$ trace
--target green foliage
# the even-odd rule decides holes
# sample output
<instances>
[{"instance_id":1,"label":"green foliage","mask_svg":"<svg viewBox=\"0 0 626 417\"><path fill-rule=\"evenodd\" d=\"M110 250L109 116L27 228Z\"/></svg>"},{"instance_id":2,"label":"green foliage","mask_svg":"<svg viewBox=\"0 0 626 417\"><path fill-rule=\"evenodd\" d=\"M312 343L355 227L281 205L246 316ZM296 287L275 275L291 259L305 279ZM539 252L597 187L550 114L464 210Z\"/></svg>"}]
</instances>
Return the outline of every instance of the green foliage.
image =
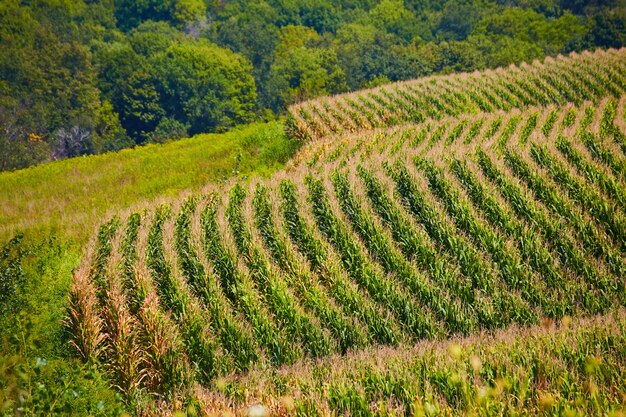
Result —
<instances>
[{"instance_id":1,"label":"green foliage","mask_svg":"<svg viewBox=\"0 0 626 417\"><path fill-rule=\"evenodd\" d=\"M152 62L161 106L167 114L183 124L189 124L190 133L194 134L206 131L222 130L252 121L256 95L255 83L250 74L251 68L247 61L234 53L205 41L176 43L162 53L153 57Z\"/></svg>"},{"instance_id":2,"label":"green foliage","mask_svg":"<svg viewBox=\"0 0 626 417\"><path fill-rule=\"evenodd\" d=\"M4 318L7 314L16 314L19 306L20 299L20 295L23 296L22 291L22 287L25 281L22 265L23 258L26 256L25 250L22 246L23 235L17 235L5 244L2 248L0 256L0 319Z\"/></svg>"},{"instance_id":3,"label":"green foliage","mask_svg":"<svg viewBox=\"0 0 626 417\"><path fill-rule=\"evenodd\" d=\"M2 232L9 235L29 209L39 215L70 211L59 225L75 236L76 247L51 238L30 241L43 221L33 215L23 241L13 239L0 254L0 285L8 289L0 303L20 312L0 317L0 325L8 335L0 353L2 413L120 414L123 403L139 415L171 403L171 411L199 406L206 414L245 406L251 397L270 404L276 415L298 410L375 415L423 413L541 414L570 407L582 414L619 411L623 388L623 312L592 320L575 318L576 330L568 330L569 315L584 316L620 311L625 303L624 229L623 100L613 96L623 82L622 50L577 55L527 67L454 77L438 77L350 95L349 100L316 100L291 115L333 132L379 126L332 142L310 143L289 169L270 180L244 178L251 173L269 173L284 165L298 145L278 123L259 124L240 130L92 158L83 158L0 175L8 203L1 207L18 217ZM207 195L189 195L179 204L162 200L139 212L125 213L141 192L151 197L205 184L209 173L212 179L241 176L241 182L212 187ZM321 38L310 30L293 27L282 37L286 55L294 48L314 48ZM107 209L121 211L102 224L86 252L82 244ZM76 363L68 346L92 352L83 356L87 364ZM469 337L457 343L424 340L456 334ZM517 105L539 105L538 90L550 108L511 109ZM137 53L120 41L121 57ZM164 56L183 43L175 42L157 54ZM175 118L164 124L165 131L176 131ZM515 329L541 322L547 329ZM82 294L86 308L75 314ZM73 275L74 279L68 308L67 292ZM89 254L77 269L82 251ZM50 194L63 202L54 207ZM411 125L384 128L403 121ZM75 208L64 201L78 200ZM408 342L420 343L409 351Z\"/></svg>"},{"instance_id":4,"label":"green foliage","mask_svg":"<svg viewBox=\"0 0 626 417\"><path fill-rule=\"evenodd\" d=\"M305 27L293 26L287 26L282 28L279 36L280 42L277 48L277 56L270 69L268 85L268 94L275 96L270 107L276 112L291 103L306 100L318 96L341 92L345 89L345 75L339 64L335 50L323 48L310 48L306 45L317 38L317 33Z\"/></svg>"},{"instance_id":5,"label":"green foliage","mask_svg":"<svg viewBox=\"0 0 626 417\"><path fill-rule=\"evenodd\" d=\"M625 6L619 2L586 3L551 0L519 0L514 2L449 0L422 2L396 0L335 2L324 0L257 1L243 0L223 3L205 0L36 2L32 4L9 0L0 4L0 43L0 170L13 170L54 159L115 150L151 141L159 142L201 132L222 132L236 125L260 119L271 119L296 101L438 73L466 71L508 65L587 48L623 46L626 39Z\"/></svg>"},{"instance_id":6,"label":"green foliage","mask_svg":"<svg viewBox=\"0 0 626 417\"><path fill-rule=\"evenodd\" d=\"M0 374L2 382L0 384L0 415L5 416L17 415L28 416L36 416L50 414L66 416L79 415L104 416L120 416L125 412L120 395L112 392L106 379L96 370L82 364L75 359L64 359L47 360L43 358L27 358L17 355L4 356L0 354Z\"/></svg>"},{"instance_id":7,"label":"green foliage","mask_svg":"<svg viewBox=\"0 0 626 417\"><path fill-rule=\"evenodd\" d=\"M253 124L224 134L198 135L192 138L160 145L154 144L120 152L56 162L17 172L0 173L0 201L12 203L0 205L0 236L7 240L18 228L28 233L46 233L56 229L61 235L75 237L80 244L86 242L93 227L114 207L121 209L164 195L176 195L185 190L197 190L208 182L222 182L237 176L247 176L252 174L267 175L281 168L302 144L298 141L287 138L279 122ZM51 194L63 199L64 203L50 203Z\"/></svg>"},{"instance_id":8,"label":"green foliage","mask_svg":"<svg viewBox=\"0 0 626 417\"><path fill-rule=\"evenodd\" d=\"M187 25L195 23L200 20L205 18L206 10L206 4L201 0L169 0L165 1L147 0L136 1L128 0L123 0L115 3L115 12L120 28L125 29L131 29L148 20L157 21L168 21L183 28Z\"/></svg>"},{"instance_id":9,"label":"green foliage","mask_svg":"<svg viewBox=\"0 0 626 417\"><path fill-rule=\"evenodd\" d=\"M0 256L2 268L2 285L9 283L6 279L11 279L11 284L19 284L19 290L13 293L13 299L7 301L7 296L11 294L10 288L3 288L3 298L0 302L0 326L3 330L0 336L0 416L18 415L31 416L47 414L69 415L120 416L124 410L120 396L111 390L109 383L97 369L79 362L68 348L68 340L62 324L66 311L66 298L71 279L71 272L80 256L76 249L61 242L53 237L40 241L29 236L23 237L18 236L5 245Z\"/></svg>"}]
</instances>

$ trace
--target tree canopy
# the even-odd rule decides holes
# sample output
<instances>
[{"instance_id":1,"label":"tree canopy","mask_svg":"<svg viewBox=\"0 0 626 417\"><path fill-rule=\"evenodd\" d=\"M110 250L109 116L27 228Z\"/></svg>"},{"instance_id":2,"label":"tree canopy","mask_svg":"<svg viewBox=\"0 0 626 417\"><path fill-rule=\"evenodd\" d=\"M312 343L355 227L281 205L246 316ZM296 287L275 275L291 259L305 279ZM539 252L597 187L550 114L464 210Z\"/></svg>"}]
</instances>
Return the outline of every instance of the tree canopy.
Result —
<instances>
[{"instance_id":1,"label":"tree canopy","mask_svg":"<svg viewBox=\"0 0 626 417\"><path fill-rule=\"evenodd\" d=\"M556 54L598 47L620 47L626 45L626 0L348 0L337 2L326 0L137 0L3 0L0 4L0 166L0 170L14 169L53 159L114 150L143 143L173 139L200 132L224 131L235 125L279 115L292 103L313 97L433 74L502 66Z\"/></svg>"}]
</instances>

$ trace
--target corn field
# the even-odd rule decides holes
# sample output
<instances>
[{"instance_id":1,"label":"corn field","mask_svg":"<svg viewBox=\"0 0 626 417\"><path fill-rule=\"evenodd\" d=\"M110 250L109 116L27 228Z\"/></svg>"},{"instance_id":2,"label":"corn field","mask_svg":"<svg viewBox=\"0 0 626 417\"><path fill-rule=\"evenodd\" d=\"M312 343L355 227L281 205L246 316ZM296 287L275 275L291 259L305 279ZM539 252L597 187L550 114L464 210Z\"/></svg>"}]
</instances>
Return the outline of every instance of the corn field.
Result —
<instances>
[{"instance_id":1,"label":"corn field","mask_svg":"<svg viewBox=\"0 0 626 417\"><path fill-rule=\"evenodd\" d=\"M288 168L272 177L208 187L205 192L116 215L101 226L75 274L67 322L78 355L101 368L139 414L158 414L185 410L201 414L346 415L625 415L626 388L626 50L578 54L484 73L429 78L300 104L290 109L295 134L311 139Z\"/></svg>"},{"instance_id":2,"label":"corn field","mask_svg":"<svg viewBox=\"0 0 626 417\"><path fill-rule=\"evenodd\" d=\"M293 105L289 109L288 129L293 136L306 141L374 128L388 127L454 116L487 112L504 111L532 106L563 105L570 103L578 105L586 101L595 101L604 96L620 97L626 90L626 49L578 53L546 59L541 63L526 64L482 72L427 77L415 80L396 83L366 90L313 100Z\"/></svg>"}]
</instances>

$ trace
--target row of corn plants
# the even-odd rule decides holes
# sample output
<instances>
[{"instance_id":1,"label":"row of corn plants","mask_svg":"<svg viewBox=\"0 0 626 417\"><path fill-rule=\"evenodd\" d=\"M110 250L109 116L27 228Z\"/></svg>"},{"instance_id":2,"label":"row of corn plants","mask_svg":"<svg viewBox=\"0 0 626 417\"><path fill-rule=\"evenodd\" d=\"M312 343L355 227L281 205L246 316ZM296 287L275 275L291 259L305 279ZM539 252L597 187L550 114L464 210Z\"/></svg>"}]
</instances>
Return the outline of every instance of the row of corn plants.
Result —
<instances>
[{"instance_id":1,"label":"row of corn plants","mask_svg":"<svg viewBox=\"0 0 626 417\"><path fill-rule=\"evenodd\" d=\"M291 363L301 356L301 352L280 331L270 317L255 289L253 284L245 277L239 268L234 253L224 243L217 219L217 196L212 195L202 213L203 242L207 259L212 263L214 271L218 275L222 290L233 306L243 314L252 327L252 331L257 343L265 349L265 353L272 362L276 364Z\"/></svg>"},{"instance_id":2,"label":"row of corn plants","mask_svg":"<svg viewBox=\"0 0 626 417\"><path fill-rule=\"evenodd\" d=\"M307 176L306 180L309 193L309 199L319 229L335 247L342 261L347 273L362 287L367 291L370 297L381 305L390 309L402 324L404 329L411 337L416 338L432 337L434 333L425 326L422 308L409 297L396 285L385 277L371 262L367 255L363 251L354 236L343 221L335 214L331 208L325 186L320 180L316 180L311 176Z\"/></svg>"},{"instance_id":3,"label":"row of corn plants","mask_svg":"<svg viewBox=\"0 0 626 417\"><path fill-rule=\"evenodd\" d=\"M142 223L142 218L141 214L136 212L129 215L126 221L126 226L124 236L121 245L122 265L121 263L122 273L122 283L129 297L129 301L134 312L137 312L143 304L147 295L146 290L137 274L138 250L137 246L138 244L139 234Z\"/></svg>"},{"instance_id":4,"label":"row of corn plants","mask_svg":"<svg viewBox=\"0 0 626 417\"><path fill-rule=\"evenodd\" d=\"M355 317L367 327L369 343L395 344L399 342L401 338L399 329L394 322L373 305L367 297L350 281L344 277L340 270L334 265L331 252L319 238L315 236L313 228L305 222L300 213L301 209L298 198L295 185L291 182L285 180L280 183L280 190L285 230L297 249L309 262L313 271L320 277L320 281L326 286L337 302L341 305L345 312Z\"/></svg>"},{"instance_id":5,"label":"row of corn plants","mask_svg":"<svg viewBox=\"0 0 626 417\"><path fill-rule=\"evenodd\" d=\"M106 271L113 247L113 239L120 226L120 220L118 216L115 216L100 226L98 230L95 253L91 262L91 267L89 272L92 281L98 289L98 297L102 300L106 292L109 288L109 282L106 275Z\"/></svg>"},{"instance_id":6,"label":"row of corn plants","mask_svg":"<svg viewBox=\"0 0 626 417\"><path fill-rule=\"evenodd\" d=\"M196 296L202 300L211 317L210 325L214 333L218 335L221 345L228 353L232 357L232 361L237 372L245 372L259 360L258 348L246 328L241 325L233 314L230 305L221 292L215 277L210 275L202 262L192 241L191 231L193 214L196 210L199 200L198 196L192 196L187 199L182 206L176 218L176 251L178 255L180 267L188 283Z\"/></svg>"},{"instance_id":7,"label":"row of corn plants","mask_svg":"<svg viewBox=\"0 0 626 417\"><path fill-rule=\"evenodd\" d=\"M461 120L460 122L453 127L447 136L444 142L446 146L448 146L454 143L461 135L468 124L468 120Z\"/></svg>"},{"instance_id":8,"label":"row of corn plants","mask_svg":"<svg viewBox=\"0 0 626 417\"><path fill-rule=\"evenodd\" d=\"M253 203L255 218L255 225L259 231L266 247L276 264L280 267L282 271L290 277L290 282L294 290L305 306L316 314L323 323L330 328L333 336L338 342L340 350L344 353L349 350L364 346L366 342L365 335L359 326L347 315L333 304L328 294L323 290L307 268L295 255L285 240L277 231L272 214L274 209L270 201L268 188L262 185L257 185L255 192Z\"/></svg>"},{"instance_id":9,"label":"row of corn plants","mask_svg":"<svg viewBox=\"0 0 626 417\"><path fill-rule=\"evenodd\" d=\"M609 137L616 130L614 124L617 113L617 102L614 100L609 100L604 107L601 116L599 129L599 133L601 137Z\"/></svg>"},{"instance_id":10,"label":"row of corn plants","mask_svg":"<svg viewBox=\"0 0 626 417\"><path fill-rule=\"evenodd\" d=\"M518 127L521 121L521 115L512 115L500 133L497 142L500 145L506 144L511 138L514 134Z\"/></svg>"},{"instance_id":11,"label":"row of corn plants","mask_svg":"<svg viewBox=\"0 0 626 417\"><path fill-rule=\"evenodd\" d=\"M259 291L263 296L266 304L288 333L290 338L300 340L308 354L314 357L326 355L332 351L332 342L319 325L307 312L303 311L297 300L293 295L289 286L280 274L272 269L268 260L260 247L253 240L243 213L243 205L248 193L238 184L231 189L227 213L228 220L234 239L239 254L247 265Z\"/></svg>"},{"instance_id":12,"label":"row of corn plants","mask_svg":"<svg viewBox=\"0 0 626 417\"><path fill-rule=\"evenodd\" d=\"M431 238L443 249L455 258L460 268L461 273L471 279L476 298L489 298L492 305L492 310L482 309L478 312L485 312L488 316L479 318L489 327L508 325L514 321L523 323L533 321L534 314L525 303L498 285L492 268L482 256L459 231L456 227L450 224L427 200L420 187L416 184L405 166L398 161L394 166L387 166L390 175L394 181L400 199L407 209L424 228Z\"/></svg>"},{"instance_id":13,"label":"row of corn plants","mask_svg":"<svg viewBox=\"0 0 626 417\"><path fill-rule=\"evenodd\" d=\"M593 292L583 294L584 298L576 301L585 306L586 310L595 313L603 311L610 307L612 296L611 286L605 277L600 276L596 268L585 256L581 250L573 240L567 228L559 221L551 217L534 201L526 195L521 187L513 182L498 168L486 153L478 151L478 164L484 176L495 185L502 196L510 205L513 210L520 218L525 219L528 223L536 226L535 231L542 234L544 241L548 243L556 254L562 265L574 274L580 276L601 292L600 296Z\"/></svg>"}]
</instances>

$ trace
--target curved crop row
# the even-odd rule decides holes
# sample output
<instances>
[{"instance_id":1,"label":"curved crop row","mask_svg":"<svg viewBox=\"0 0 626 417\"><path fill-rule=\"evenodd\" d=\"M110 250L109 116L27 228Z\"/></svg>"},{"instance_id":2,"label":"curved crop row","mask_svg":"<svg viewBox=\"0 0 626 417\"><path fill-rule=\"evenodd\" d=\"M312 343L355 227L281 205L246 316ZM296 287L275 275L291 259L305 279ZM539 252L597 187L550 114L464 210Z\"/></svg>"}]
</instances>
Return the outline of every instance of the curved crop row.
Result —
<instances>
[{"instance_id":1,"label":"curved crop row","mask_svg":"<svg viewBox=\"0 0 626 417\"><path fill-rule=\"evenodd\" d=\"M586 399L574 400L596 383L606 407L616 405L616 394L626 383L612 367L591 379L581 373L581 360L595 361L543 338L544 357L520 341L522 353L479 366L452 361L450 367L431 351L397 362L409 367L401 370L363 363L351 370L313 369L315 381L283 377L282 370L311 361L338 361L360 350L405 349L407 344L436 344L449 337L471 337L516 328L620 311L626 303L626 154L624 150L626 99L595 96L621 94L626 76L621 50L578 55L489 73L444 77L317 101L300 107L299 114L310 123L337 131L366 124L379 129L305 147L299 163L269 180L243 181L126 216L103 223L75 274L67 323L80 356L102 368L113 383L135 405L147 393L153 400L195 402L208 409L220 402L237 404L266 398L250 398L246 377L262 371L272 376L270 397L293 388L308 394L294 403L300 414L388 414L480 412L497 415L505 401L476 400L507 391L517 399L509 401L510 410L540 410L549 403L560 413L573 404L584 404L580 412L597 412L599 405ZM565 331L563 338L587 350L604 346L599 353L622 371L624 357L594 338L603 333L592 326L582 339ZM617 351L626 346L613 320L606 316ZM414 124L387 128L410 117ZM562 382L545 382L546 373ZM594 66L596 56L607 62Z\"/></svg>"},{"instance_id":2,"label":"curved crop row","mask_svg":"<svg viewBox=\"0 0 626 417\"><path fill-rule=\"evenodd\" d=\"M585 100L596 101L608 96L617 97L625 93L626 78L620 65L626 54L625 48L615 51L596 51L591 55L574 53L567 57L547 58L542 64L514 66L483 74L458 74L446 76L436 76L382 86L378 88L313 100L291 106L289 110L289 130L292 135L303 140L317 139L334 135L380 127L384 127L470 113L490 112L532 106L563 105L567 103L582 104Z\"/></svg>"}]
</instances>

